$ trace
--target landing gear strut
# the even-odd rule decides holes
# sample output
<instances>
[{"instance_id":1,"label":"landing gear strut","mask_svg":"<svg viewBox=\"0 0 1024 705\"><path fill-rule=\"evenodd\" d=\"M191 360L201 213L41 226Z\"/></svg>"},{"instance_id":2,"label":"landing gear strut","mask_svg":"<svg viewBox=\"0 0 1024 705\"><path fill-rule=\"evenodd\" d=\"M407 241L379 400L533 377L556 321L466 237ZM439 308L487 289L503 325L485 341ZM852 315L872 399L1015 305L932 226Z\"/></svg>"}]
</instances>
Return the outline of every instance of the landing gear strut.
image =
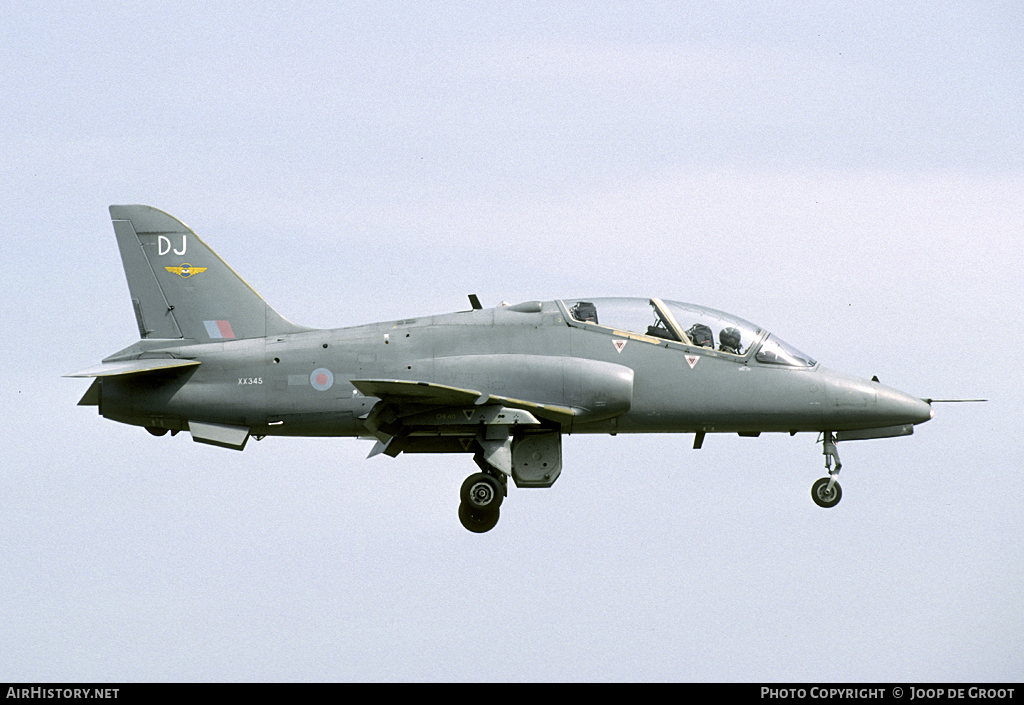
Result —
<instances>
[{"instance_id":1,"label":"landing gear strut","mask_svg":"<svg viewBox=\"0 0 1024 705\"><path fill-rule=\"evenodd\" d=\"M469 476L461 486L460 497L459 518L465 528L475 533L483 533L495 527L500 515L499 509L506 492L505 479L491 473L481 472Z\"/></svg>"},{"instance_id":2,"label":"landing gear strut","mask_svg":"<svg viewBox=\"0 0 1024 705\"><path fill-rule=\"evenodd\" d=\"M829 477L819 479L812 485L811 492L813 501L819 506L825 508L834 507L840 500L842 496L842 490L836 479L842 466L836 446L832 430L824 432L823 451L825 458L825 467ZM835 462L835 469L830 468L833 458Z\"/></svg>"}]
</instances>

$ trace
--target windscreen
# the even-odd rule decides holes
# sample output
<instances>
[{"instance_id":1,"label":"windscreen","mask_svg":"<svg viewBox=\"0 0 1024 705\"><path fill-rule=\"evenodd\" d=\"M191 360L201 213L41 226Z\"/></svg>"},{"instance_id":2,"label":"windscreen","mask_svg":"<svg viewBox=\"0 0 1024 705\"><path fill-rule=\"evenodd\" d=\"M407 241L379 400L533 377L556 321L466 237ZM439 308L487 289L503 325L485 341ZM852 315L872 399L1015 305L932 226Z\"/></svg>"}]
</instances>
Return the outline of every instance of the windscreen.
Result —
<instances>
[{"instance_id":1,"label":"windscreen","mask_svg":"<svg viewBox=\"0 0 1024 705\"><path fill-rule=\"evenodd\" d=\"M773 335L769 335L760 348L756 356L757 361L764 363L802 367L813 367L818 363L809 356L801 352L792 346L782 341Z\"/></svg>"}]
</instances>

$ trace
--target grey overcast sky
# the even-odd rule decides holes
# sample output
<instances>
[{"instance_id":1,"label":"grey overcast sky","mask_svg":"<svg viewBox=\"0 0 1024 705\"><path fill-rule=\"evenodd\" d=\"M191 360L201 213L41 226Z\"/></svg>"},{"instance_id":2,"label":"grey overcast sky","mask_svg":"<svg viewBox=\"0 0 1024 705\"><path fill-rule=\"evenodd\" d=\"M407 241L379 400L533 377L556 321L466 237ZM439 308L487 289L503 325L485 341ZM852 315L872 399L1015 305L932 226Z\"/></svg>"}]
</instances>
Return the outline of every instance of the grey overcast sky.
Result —
<instances>
[{"instance_id":1,"label":"grey overcast sky","mask_svg":"<svg viewBox=\"0 0 1024 705\"><path fill-rule=\"evenodd\" d=\"M1019 681L1024 679L1024 513L1020 500L1024 198L1024 7L1018 2L510 2L459 2L13 2L6 9L0 55L0 208L6 275L0 279L0 443L0 681L436 680ZM548 491L511 490L495 531L473 536L457 522L458 487L475 467L467 456L366 457L365 440L267 439L236 453L109 422L77 403L89 383L61 377L134 342L138 335L106 206L113 203L151 204L183 219L285 316L304 325L332 327L466 309L468 292L486 304L579 296L647 295L704 304L756 321L834 369L871 377L921 397L987 397L985 405L945 405L910 438L842 444L844 501L824 512L808 496L824 460L813 436L710 436L698 452L689 436L568 437L561 479Z\"/></svg>"}]
</instances>

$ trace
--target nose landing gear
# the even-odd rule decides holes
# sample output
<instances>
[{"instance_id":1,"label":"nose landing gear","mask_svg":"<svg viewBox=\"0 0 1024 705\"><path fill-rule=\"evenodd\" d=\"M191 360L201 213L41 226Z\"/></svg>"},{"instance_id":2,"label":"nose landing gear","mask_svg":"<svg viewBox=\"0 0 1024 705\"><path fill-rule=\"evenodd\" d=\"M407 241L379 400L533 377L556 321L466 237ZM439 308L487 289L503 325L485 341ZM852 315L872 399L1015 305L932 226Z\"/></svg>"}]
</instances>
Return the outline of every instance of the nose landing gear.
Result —
<instances>
[{"instance_id":1,"label":"nose landing gear","mask_svg":"<svg viewBox=\"0 0 1024 705\"><path fill-rule=\"evenodd\" d=\"M823 450L825 457L825 467L829 477L821 478L813 483L811 490L812 499L819 506L825 508L834 507L840 500L842 496L842 490L836 479L842 466L836 446L833 431L824 431ZM833 457L835 461L835 469L830 468Z\"/></svg>"},{"instance_id":2,"label":"nose landing gear","mask_svg":"<svg viewBox=\"0 0 1024 705\"><path fill-rule=\"evenodd\" d=\"M813 483L811 491L812 498L817 505L824 508L829 508L834 507L840 500L842 495L841 486L835 481L833 476L828 478L821 478Z\"/></svg>"}]
</instances>

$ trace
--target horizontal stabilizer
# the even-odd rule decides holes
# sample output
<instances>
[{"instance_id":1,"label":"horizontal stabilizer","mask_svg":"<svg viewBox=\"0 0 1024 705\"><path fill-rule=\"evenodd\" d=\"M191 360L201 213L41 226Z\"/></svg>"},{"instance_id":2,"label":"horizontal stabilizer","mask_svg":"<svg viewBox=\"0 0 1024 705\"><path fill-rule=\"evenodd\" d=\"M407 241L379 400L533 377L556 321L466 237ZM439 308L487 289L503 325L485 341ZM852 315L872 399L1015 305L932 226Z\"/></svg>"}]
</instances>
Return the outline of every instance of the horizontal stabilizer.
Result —
<instances>
[{"instance_id":1,"label":"horizontal stabilizer","mask_svg":"<svg viewBox=\"0 0 1024 705\"><path fill-rule=\"evenodd\" d=\"M107 362L72 374L64 375L66 377L103 377L154 372L179 368L195 367L202 364L198 361L194 360L170 359L164 358L162 359L143 359L114 362Z\"/></svg>"}]
</instances>

